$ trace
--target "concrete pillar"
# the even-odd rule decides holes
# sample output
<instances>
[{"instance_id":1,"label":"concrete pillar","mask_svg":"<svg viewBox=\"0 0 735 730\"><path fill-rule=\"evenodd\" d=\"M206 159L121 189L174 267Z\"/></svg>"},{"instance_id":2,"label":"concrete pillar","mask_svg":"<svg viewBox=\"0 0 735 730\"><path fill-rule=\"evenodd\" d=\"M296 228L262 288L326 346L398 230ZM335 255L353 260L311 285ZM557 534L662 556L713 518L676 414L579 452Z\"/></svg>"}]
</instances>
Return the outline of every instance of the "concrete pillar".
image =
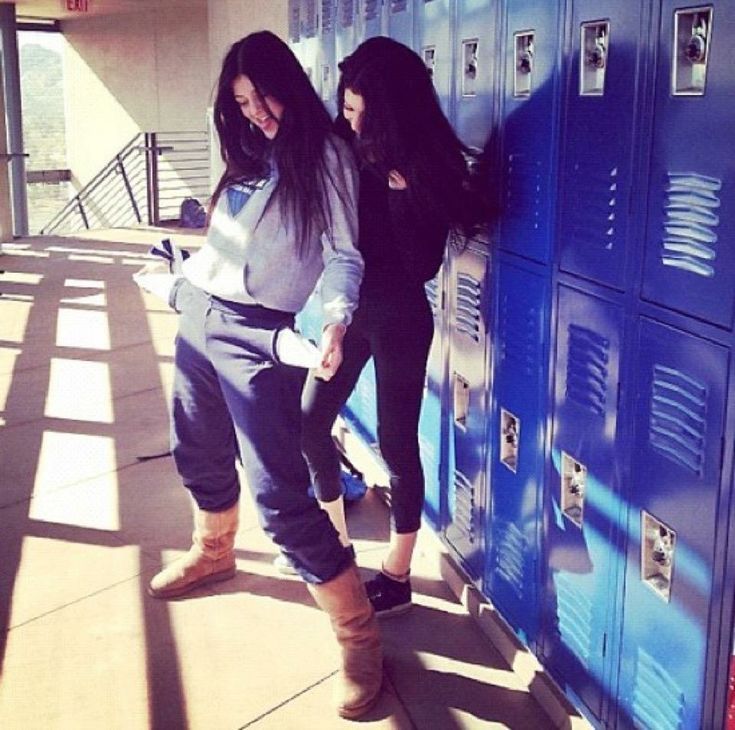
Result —
<instances>
[{"instance_id":1,"label":"concrete pillar","mask_svg":"<svg viewBox=\"0 0 735 730\"><path fill-rule=\"evenodd\" d=\"M25 159L23 155L23 142L20 76L15 8L15 4L0 4L0 52L2 63L2 80L4 88L3 99L4 103L2 144L5 145L5 154L9 156L9 174L12 205L13 231L15 236L28 236L28 212L27 208ZM5 205L0 192L0 208Z\"/></svg>"}]
</instances>

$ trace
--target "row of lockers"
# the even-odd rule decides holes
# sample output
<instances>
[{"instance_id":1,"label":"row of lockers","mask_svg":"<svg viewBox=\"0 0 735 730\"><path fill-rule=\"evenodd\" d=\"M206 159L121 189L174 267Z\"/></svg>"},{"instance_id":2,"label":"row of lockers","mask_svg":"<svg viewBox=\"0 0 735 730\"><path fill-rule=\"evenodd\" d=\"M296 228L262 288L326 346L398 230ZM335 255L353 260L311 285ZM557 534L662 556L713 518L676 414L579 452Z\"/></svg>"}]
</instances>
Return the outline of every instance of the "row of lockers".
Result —
<instances>
[{"instance_id":1,"label":"row of lockers","mask_svg":"<svg viewBox=\"0 0 735 730\"><path fill-rule=\"evenodd\" d=\"M383 33L414 47L430 68L441 103L462 139L493 159L501 214L485 241L471 241L462 254L449 252L441 274L426 287L435 311L436 334L430 359L420 437L427 480L426 517L461 559L467 571L590 719L602 728L720 728L725 714L735 583L732 475L735 412L733 311L735 303L735 219L732 183L735 178L735 77L727 60L728 40L735 30L735 7L725 2L695 4L672 0L366 0L362 2L292 2L290 40L326 102L333 104L337 61L368 36ZM376 439L374 376L369 364L347 406L345 417L368 442Z\"/></svg>"}]
</instances>

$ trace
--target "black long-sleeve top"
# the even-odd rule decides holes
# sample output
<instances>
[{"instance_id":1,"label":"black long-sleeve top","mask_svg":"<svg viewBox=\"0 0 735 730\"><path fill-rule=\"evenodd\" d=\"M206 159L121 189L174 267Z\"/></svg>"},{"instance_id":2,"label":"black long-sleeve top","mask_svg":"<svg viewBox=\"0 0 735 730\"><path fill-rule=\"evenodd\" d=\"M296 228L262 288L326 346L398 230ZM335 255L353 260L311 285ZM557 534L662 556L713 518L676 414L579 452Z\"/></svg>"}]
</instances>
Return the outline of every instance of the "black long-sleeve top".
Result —
<instances>
[{"instance_id":1,"label":"black long-sleeve top","mask_svg":"<svg viewBox=\"0 0 735 730\"><path fill-rule=\"evenodd\" d=\"M408 191L390 189L387 180L369 168L363 168L360 174L359 215L359 231L358 246L364 259L365 269L361 294L390 296L394 300L397 294L423 291L423 284L435 276L442 263L449 227L438 220L431 210L418 212L410 200Z\"/></svg>"}]
</instances>

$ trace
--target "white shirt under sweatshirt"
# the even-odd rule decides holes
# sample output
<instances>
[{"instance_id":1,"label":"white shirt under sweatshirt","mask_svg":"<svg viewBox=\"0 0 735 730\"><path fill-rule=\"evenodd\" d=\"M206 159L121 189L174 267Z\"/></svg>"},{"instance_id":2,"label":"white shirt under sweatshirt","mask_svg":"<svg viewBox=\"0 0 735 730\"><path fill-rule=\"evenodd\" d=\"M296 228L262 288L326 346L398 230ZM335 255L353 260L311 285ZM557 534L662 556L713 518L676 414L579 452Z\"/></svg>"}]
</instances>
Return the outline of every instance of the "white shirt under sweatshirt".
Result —
<instances>
[{"instance_id":1,"label":"white shirt under sweatshirt","mask_svg":"<svg viewBox=\"0 0 735 730\"><path fill-rule=\"evenodd\" d=\"M338 323L349 324L358 303L359 288L363 272L363 260L357 248L358 223L357 214L358 175L351 152L343 140L331 135L326 142L325 159L329 174L326 181L327 203L332 216L329 230L313 231L300 258L297 252L296 227L285 219L277 200L263 213L276 185L277 171L263 184L254 187L240 211L230 212L227 193L221 195L212 214L205 244L183 264L183 274L191 283L209 293L226 300L249 304L258 304L274 309L293 312L301 310L321 277L320 289L324 314L323 324Z\"/></svg>"}]
</instances>

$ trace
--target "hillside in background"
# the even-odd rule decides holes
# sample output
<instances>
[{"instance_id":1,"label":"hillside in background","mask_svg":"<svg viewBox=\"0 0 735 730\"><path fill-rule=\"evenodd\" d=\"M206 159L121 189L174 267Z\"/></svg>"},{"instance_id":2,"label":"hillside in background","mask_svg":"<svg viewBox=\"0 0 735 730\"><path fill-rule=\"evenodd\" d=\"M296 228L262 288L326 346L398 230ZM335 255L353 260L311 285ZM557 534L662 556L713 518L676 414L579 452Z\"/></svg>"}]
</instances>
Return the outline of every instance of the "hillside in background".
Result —
<instances>
[{"instance_id":1,"label":"hillside in background","mask_svg":"<svg viewBox=\"0 0 735 730\"><path fill-rule=\"evenodd\" d=\"M26 161L27 169L62 168L66 167L64 104L62 58L60 54L48 48L29 42L20 46L20 61L24 143L25 150L29 155Z\"/></svg>"}]
</instances>

